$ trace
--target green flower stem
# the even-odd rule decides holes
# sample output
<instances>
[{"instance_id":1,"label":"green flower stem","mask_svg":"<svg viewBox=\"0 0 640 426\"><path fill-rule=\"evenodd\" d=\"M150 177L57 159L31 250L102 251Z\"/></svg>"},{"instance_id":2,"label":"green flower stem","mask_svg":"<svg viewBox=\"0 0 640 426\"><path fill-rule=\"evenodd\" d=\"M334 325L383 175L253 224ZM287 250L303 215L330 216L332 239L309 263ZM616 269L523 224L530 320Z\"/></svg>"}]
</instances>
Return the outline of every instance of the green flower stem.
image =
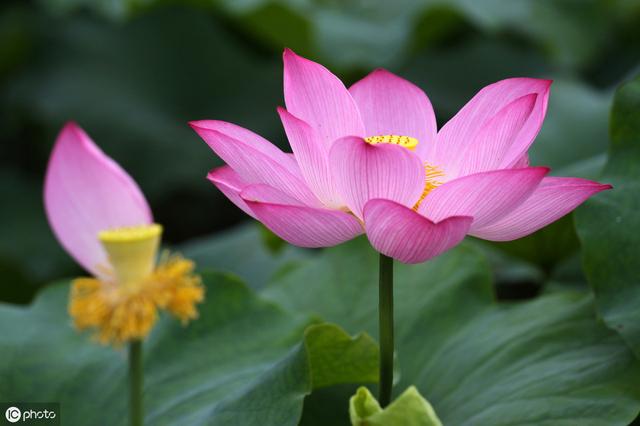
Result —
<instances>
[{"instance_id":1,"label":"green flower stem","mask_svg":"<svg viewBox=\"0 0 640 426\"><path fill-rule=\"evenodd\" d=\"M134 340L129 345L129 361L130 395L130 418L132 426L143 426L143 403L142 399L143 379L142 340Z\"/></svg>"},{"instance_id":2,"label":"green flower stem","mask_svg":"<svg viewBox=\"0 0 640 426\"><path fill-rule=\"evenodd\" d=\"M379 394L378 401L383 408L390 403L391 399L393 380L394 329L393 310L393 259L380 253L379 268L379 333L380 345Z\"/></svg>"}]
</instances>

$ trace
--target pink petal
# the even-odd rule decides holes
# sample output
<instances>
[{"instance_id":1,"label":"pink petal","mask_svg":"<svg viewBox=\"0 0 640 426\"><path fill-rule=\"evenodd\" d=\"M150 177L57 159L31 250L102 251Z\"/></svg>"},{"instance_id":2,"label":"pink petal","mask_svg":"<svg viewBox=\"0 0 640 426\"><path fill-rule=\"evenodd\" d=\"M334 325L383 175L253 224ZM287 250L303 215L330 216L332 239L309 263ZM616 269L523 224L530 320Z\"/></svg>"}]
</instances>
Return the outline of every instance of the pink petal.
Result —
<instances>
[{"instance_id":1,"label":"pink petal","mask_svg":"<svg viewBox=\"0 0 640 426\"><path fill-rule=\"evenodd\" d=\"M447 170L454 176L461 176L498 169L533 110L537 98L537 94L529 94L519 98L508 104L486 122L473 141L468 145L464 151Z\"/></svg>"},{"instance_id":2,"label":"pink petal","mask_svg":"<svg viewBox=\"0 0 640 426\"><path fill-rule=\"evenodd\" d=\"M289 49L285 49L283 56L284 62L284 94L286 107L289 112L310 125L319 133L329 148L333 141L345 136L364 136L364 127L355 102L342 82L328 70L321 65L297 55Z\"/></svg>"},{"instance_id":3,"label":"pink petal","mask_svg":"<svg viewBox=\"0 0 640 426\"><path fill-rule=\"evenodd\" d=\"M376 198L389 199L410 207L414 205L422 194L425 183L425 172L423 164L417 155L405 148L395 145L382 144L372 145L357 137L346 137L335 142L329 154L329 164L331 172L336 180L337 187L342 199L353 213L358 217L362 218L362 211L367 201Z\"/></svg>"},{"instance_id":4,"label":"pink petal","mask_svg":"<svg viewBox=\"0 0 640 426\"><path fill-rule=\"evenodd\" d=\"M389 200L375 199L367 202L364 210L366 233L371 244L379 252L405 263L419 263L435 257L458 244L465 236L473 220L473 217L463 216L449 217L439 222L435 223L407 207Z\"/></svg>"},{"instance_id":5,"label":"pink petal","mask_svg":"<svg viewBox=\"0 0 640 426\"><path fill-rule=\"evenodd\" d=\"M245 201L254 202L260 202L276 204L299 206L305 206L300 201L275 188L265 184L252 184L244 188L240 195Z\"/></svg>"},{"instance_id":6,"label":"pink petal","mask_svg":"<svg viewBox=\"0 0 640 426\"><path fill-rule=\"evenodd\" d=\"M326 207L335 209L345 206L337 192L334 180L329 171L328 160L328 150L326 146L313 128L284 109L278 108L279 114L289 141L300 167L301 172L307 184Z\"/></svg>"},{"instance_id":7,"label":"pink petal","mask_svg":"<svg viewBox=\"0 0 640 426\"><path fill-rule=\"evenodd\" d=\"M109 265L106 254L98 241L98 232L113 228L151 224L153 220L150 209L139 187L127 173L113 160L104 154L81 128L74 123L67 123L59 134L52 152L47 169L44 188L44 203L49 223L60 243L73 258L86 270L96 276L105 278L105 272Z\"/></svg>"},{"instance_id":8,"label":"pink petal","mask_svg":"<svg viewBox=\"0 0 640 426\"><path fill-rule=\"evenodd\" d=\"M526 122L513 142L509 151L505 156L502 168L510 167L525 153L540 129L546 112L551 81L547 80L528 78L512 78L503 80L485 87L464 106L450 121L445 124L438 134L435 155L431 161L446 170L448 164L454 162L455 158L461 154L466 146L472 141L484 124L507 105L517 99L530 94L538 95L533 109Z\"/></svg>"},{"instance_id":9,"label":"pink petal","mask_svg":"<svg viewBox=\"0 0 640 426\"><path fill-rule=\"evenodd\" d=\"M557 220L570 212L591 196L603 190L612 189L611 185L606 185L584 179L574 178L549 177L543 179L539 186L529 198L514 210L498 221L473 231L473 235L484 239L496 241L507 241L516 239L526 236Z\"/></svg>"},{"instance_id":10,"label":"pink petal","mask_svg":"<svg viewBox=\"0 0 640 426\"><path fill-rule=\"evenodd\" d=\"M210 181L232 202L246 213L255 219L256 219L255 215L240 196L241 191L248 185L230 166L226 165L216 168L208 173L207 178Z\"/></svg>"},{"instance_id":11,"label":"pink petal","mask_svg":"<svg viewBox=\"0 0 640 426\"><path fill-rule=\"evenodd\" d=\"M419 208L419 213L436 222L450 216L470 216L475 217L470 231L475 230L499 220L522 203L533 193L550 169L543 167L535 167L520 169L507 169L480 173L459 178L448 182L436 188L424 199Z\"/></svg>"},{"instance_id":12,"label":"pink petal","mask_svg":"<svg viewBox=\"0 0 640 426\"><path fill-rule=\"evenodd\" d=\"M240 194L262 223L273 232L286 241L296 246L313 248L333 246L353 238L363 232L362 225L354 216L341 211L310 207L302 205L280 191L266 185L251 185Z\"/></svg>"},{"instance_id":13,"label":"pink petal","mask_svg":"<svg viewBox=\"0 0 640 426\"><path fill-rule=\"evenodd\" d=\"M530 166L530 161L529 154L525 153L515 162L512 168L518 169L519 168L526 168Z\"/></svg>"},{"instance_id":14,"label":"pink petal","mask_svg":"<svg viewBox=\"0 0 640 426\"><path fill-rule=\"evenodd\" d=\"M408 81L382 69L378 69L351 86L349 90L356 102L364 123L367 136L396 134L417 138L419 142L415 150L419 157L424 160L428 149L433 149L436 140L437 126L433 108L426 94L418 87Z\"/></svg>"},{"instance_id":15,"label":"pink petal","mask_svg":"<svg viewBox=\"0 0 640 426\"><path fill-rule=\"evenodd\" d=\"M241 179L250 184L259 183L264 183L279 189L292 197L312 206L321 206L320 202L306 185L298 168L293 170L288 163L293 157L278 150L274 152L267 152L263 149L256 148L253 144L240 141L217 130L201 127L194 123L190 123L194 129L207 143L217 155L221 158L238 174Z\"/></svg>"},{"instance_id":16,"label":"pink petal","mask_svg":"<svg viewBox=\"0 0 640 426\"><path fill-rule=\"evenodd\" d=\"M225 135L231 138L242 142L273 159L294 174L299 173L299 168L294 158L281 150L266 139L251 131L235 124L217 120L199 120L197 121L192 121L188 124L204 139L203 134L207 134L206 130L216 131Z\"/></svg>"}]
</instances>

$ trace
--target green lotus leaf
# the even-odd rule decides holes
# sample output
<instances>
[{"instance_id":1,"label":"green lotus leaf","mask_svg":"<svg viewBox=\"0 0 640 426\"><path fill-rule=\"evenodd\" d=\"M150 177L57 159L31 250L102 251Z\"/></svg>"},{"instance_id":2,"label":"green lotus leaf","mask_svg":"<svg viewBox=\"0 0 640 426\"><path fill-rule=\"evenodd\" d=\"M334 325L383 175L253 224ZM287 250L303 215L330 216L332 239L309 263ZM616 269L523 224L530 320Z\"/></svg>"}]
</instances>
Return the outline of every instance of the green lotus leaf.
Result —
<instances>
[{"instance_id":1,"label":"green lotus leaf","mask_svg":"<svg viewBox=\"0 0 640 426\"><path fill-rule=\"evenodd\" d=\"M490 268L479 249L464 245L422 265L396 265L395 277L396 353L399 372L395 389L405 389L413 384L431 404L444 425L476 425L551 424L627 425L640 411L640 364L623 340L603 324L596 315L593 297L588 291L560 290L529 301L516 303L498 303L494 300ZM280 276L264 289L263 294L294 312L312 313L344 327L349 332L364 331L377 336L377 255L362 238L329 250ZM335 389L334 393L343 392L342 399L332 396L319 401L320 395L311 395L308 408L324 403L324 411L316 410L303 416L303 425L350 424L345 416L322 417L323 413L340 410L344 401L353 393L353 389Z\"/></svg>"},{"instance_id":2,"label":"green lotus leaf","mask_svg":"<svg viewBox=\"0 0 640 426\"><path fill-rule=\"evenodd\" d=\"M640 256L640 154L640 76L618 88L612 109L610 127L611 141L608 162L599 180L614 185L612 189L587 202L577 213L577 226L578 234L583 243L583 256L585 272L594 291L598 309L607 324L622 335L640 357Z\"/></svg>"},{"instance_id":3,"label":"green lotus leaf","mask_svg":"<svg viewBox=\"0 0 640 426\"><path fill-rule=\"evenodd\" d=\"M297 425L301 414L304 399L313 389L341 383L368 383L377 380L378 362L378 345L368 336L363 334L352 338L336 325L318 323L305 315L291 315L258 297L236 278L218 273L205 273L202 278L207 288L206 300L199 308L201 317L186 327L169 318L164 318L144 344L144 404L146 408L146 423L156 425ZM125 352L91 342L88 335L73 330L66 312L67 284L61 283L45 289L32 305L27 307L0 305L0 400L20 402L50 401L60 403L63 425L107 424L112 425L128 425L127 364ZM347 415L347 400L342 410Z\"/></svg>"}]
</instances>

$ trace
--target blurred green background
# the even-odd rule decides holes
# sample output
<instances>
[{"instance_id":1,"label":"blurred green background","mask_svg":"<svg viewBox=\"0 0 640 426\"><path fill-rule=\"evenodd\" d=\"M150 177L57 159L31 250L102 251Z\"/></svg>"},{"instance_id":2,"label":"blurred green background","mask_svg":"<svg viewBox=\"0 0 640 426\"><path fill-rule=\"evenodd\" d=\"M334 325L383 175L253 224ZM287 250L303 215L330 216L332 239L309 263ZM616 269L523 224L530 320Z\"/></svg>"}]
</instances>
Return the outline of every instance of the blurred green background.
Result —
<instances>
[{"instance_id":1,"label":"blurred green background","mask_svg":"<svg viewBox=\"0 0 640 426\"><path fill-rule=\"evenodd\" d=\"M119 162L139 183L151 203L157 221L165 225L165 240L173 245L227 228L248 219L205 180L206 172L221 163L186 124L189 120L209 118L231 121L256 131L282 147L288 147L274 108L283 104L281 50L286 46L329 67L349 85L375 67L384 67L415 82L429 94L441 126L482 86L508 76L528 76L554 79L547 119L530 155L534 164L551 166L555 175L597 176L603 164L608 143L608 115L615 86L640 70L640 3L636 0L389 1L375 0L206 0L180 1L130 0L5 0L0 7L0 124L2 129L0 239L0 300L25 304L40 285L55 278L77 274L77 267L59 247L46 223L41 198L44 168L57 132L67 120L76 120L106 152ZM514 243L487 246L496 267L496 277L504 298L525 297L538 291L538 282L582 282L574 228L570 217L533 236ZM516 258L519 262L504 262L505 256Z\"/></svg>"}]
</instances>

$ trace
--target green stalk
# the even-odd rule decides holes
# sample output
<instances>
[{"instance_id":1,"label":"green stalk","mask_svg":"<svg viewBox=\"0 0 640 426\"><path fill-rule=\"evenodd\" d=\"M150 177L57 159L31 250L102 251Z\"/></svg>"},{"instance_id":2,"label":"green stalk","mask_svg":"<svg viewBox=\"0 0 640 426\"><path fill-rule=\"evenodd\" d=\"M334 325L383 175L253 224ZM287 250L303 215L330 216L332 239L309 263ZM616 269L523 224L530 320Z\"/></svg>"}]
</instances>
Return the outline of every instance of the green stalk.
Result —
<instances>
[{"instance_id":1,"label":"green stalk","mask_svg":"<svg viewBox=\"0 0 640 426\"><path fill-rule=\"evenodd\" d=\"M130 396L130 418L132 426L143 426L143 403L142 399L143 383L143 371L142 348L142 341L136 340L129 343L129 362Z\"/></svg>"},{"instance_id":2,"label":"green stalk","mask_svg":"<svg viewBox=\"0 0 640 426\"><path fill-rule=\"evenodd\" d=\"M380 253L379 268L379 327L380 343L379 396L378 401L383 408L391 402L393 379L394 332L393 305L393 259Z\"/></svg>"}]
</instances>

